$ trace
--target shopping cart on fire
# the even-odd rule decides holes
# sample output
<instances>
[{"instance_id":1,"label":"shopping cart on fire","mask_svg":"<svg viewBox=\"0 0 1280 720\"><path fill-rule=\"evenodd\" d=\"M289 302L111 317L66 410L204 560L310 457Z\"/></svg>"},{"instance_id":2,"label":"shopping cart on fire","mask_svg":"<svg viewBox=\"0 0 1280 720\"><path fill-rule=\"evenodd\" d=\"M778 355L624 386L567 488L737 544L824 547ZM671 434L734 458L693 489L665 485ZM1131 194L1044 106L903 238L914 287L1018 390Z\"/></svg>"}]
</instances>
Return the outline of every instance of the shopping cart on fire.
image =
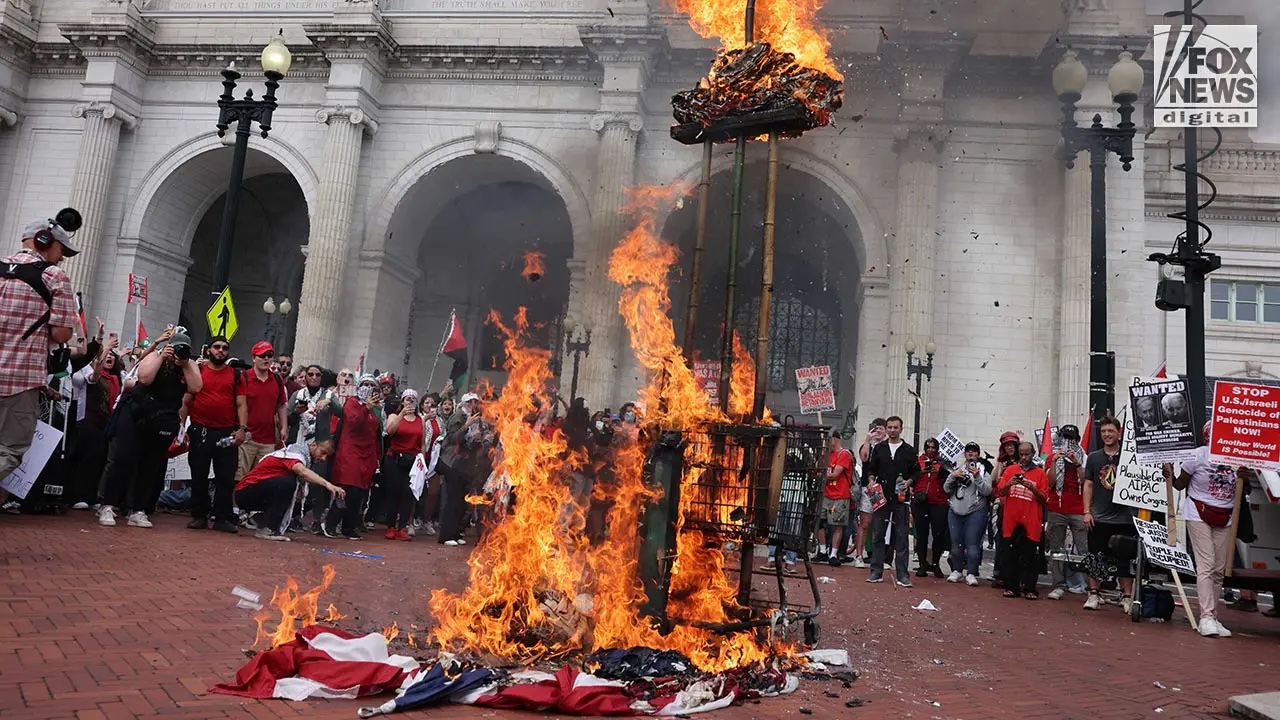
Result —
<instances>
[{"instance_id":1,"label":"shopping cart on fire","mask_svg":"<svg viewBox=\"0 0 1280 720\"><path fill-rule=\"evenodd\" d=\"M647 508L642 520L641 572L647 597L644 609L668 633L675 625L689 625L721 633L757 630L780 636L802 626L805 643L814 644L819 634L820 592L808 551L817 518L828 455L828 430L824 427L794 424L789 419L781 425L712 424L694 430L661 432L650 448L645 467L646 481L662 491L662 498ZM737 566L725 565L726 576L737 581L736 605L725 609L728 622L710 622L672 612L672 576L678 545L694 541L716 551L729 543L737 546ZM780 561L769 571L755 569L754 548L768 545L780 552L796 551L803 571L785 571ZM753 580L770 575L772 581L758 588ZM807 586L807 596L799 602L795 590Z\"/></svg>"}]
</instances>

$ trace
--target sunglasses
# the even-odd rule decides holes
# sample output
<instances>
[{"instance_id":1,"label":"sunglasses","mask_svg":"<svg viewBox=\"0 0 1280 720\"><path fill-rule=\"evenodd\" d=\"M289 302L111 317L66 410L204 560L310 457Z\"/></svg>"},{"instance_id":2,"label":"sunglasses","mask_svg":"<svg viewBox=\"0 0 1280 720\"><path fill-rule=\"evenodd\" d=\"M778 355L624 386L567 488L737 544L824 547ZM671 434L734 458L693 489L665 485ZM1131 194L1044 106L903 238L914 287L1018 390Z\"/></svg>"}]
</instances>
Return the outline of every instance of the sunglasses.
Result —
<instances>
[{"instance_id":1,"label":"sunglasses","mask_svg":"<svg viewBox=\"0 0 1280 720\"><path fill-rule=\"evenodd\" d=\"M318 372L307 372L306 375L308 377L320 377L322 373Z\"/></svg>"},{"instance_id":2,"label":"sunglasses","mask_svg":"<svg viewBox=\"0 0 1280 720\"><path fill-rule=\"evenodd\" d=\"M273 359L275 354L271 352L267 352L260 355L256 356L257 357L265 359Z\"/></svg>"},{"instance_id":3,"label":"sunglasses","mask_svg":"<svg viewBox=\"0 0 1280 720\"><path fill-rule=\"evenodd\" d=\"M221 344L215 344L210 347L210 350L219 351L229 351L230 348L229 345Z\"/></svg>"}]
</instances>

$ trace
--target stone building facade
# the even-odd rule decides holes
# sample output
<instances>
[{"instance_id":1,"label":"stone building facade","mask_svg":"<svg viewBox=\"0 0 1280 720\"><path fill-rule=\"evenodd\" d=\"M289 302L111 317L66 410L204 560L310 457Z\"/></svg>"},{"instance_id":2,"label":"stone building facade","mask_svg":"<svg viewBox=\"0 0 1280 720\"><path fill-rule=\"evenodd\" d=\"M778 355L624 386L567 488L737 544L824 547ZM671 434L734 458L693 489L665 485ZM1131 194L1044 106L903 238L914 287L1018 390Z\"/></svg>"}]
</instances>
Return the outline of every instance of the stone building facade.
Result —
<instances>
[{"instance_id":1,"label":"stone building facade","mask_svg":"<svg viewBox=\"0 0 1280 720\"><path fill-rule=\"evenodd\" d=\"M148 277L151 297L140 318L153 330L181 318L202 336L231 152L215 131L221 70L233 60L245 75L239 87L262 93L256 54L280 30L294 54L269 137L252 137L230 279L242 323L239 350L264 333L263 299L289 297L296 307L279 336L299 360L393 370L423 388L451 310L462 320L479 376L502 365L500 339L484 324L491 307L507 317L524 304L548 348L591 332L590 351L577 358L579 391L593 407L618 406L641 383L607 274L608 251L628 228L627 187L698 181L702 153L670 140L670 96L705 74L716 46L655 0L0 0L0 231L13 238L24 222L72 204L84 213L83 254L66 264L90 311L131 338L134 308L125 304L128 275ZM1054 156L1059 113L1048 79L1065 46L1076 47L1094 73L1079 114L1113 116L1104 76L1120 49L1146 46L1152 21L1140 0L1003 0L933 3L910 0L830 0L821 15L846 78L846 99L835 125L784 143L779 215L780 273L768 402L782 414L797 405L789 373L806 363L834 365L841 413L912 415L905 349L936 343L933 378L923 390L923 428L991 441L1002 427L1038 428L1047 409L1062 422L1078 420L1088 408L1088 163L1068 172ZM1155 270L1145 259L1148 246L1162 244L1169 139L1151 149L1159 164L1144 164L1143 132L1132 172L1111 164L1108 181L1111 341L1121 378L1144 373L1177 351L1180 337L1152 305ZM717 149L700 350L712 354L723 316L725 192L730 153ZM1210 324L1231 339L1211 348L1211 372L1242 370L1277 326ZM1260 249L1272 220L1261 206L1241 211L1245 228L1228 234L1249 279L1277 261ZM663 235L687 250L692 240L691 202L662 220ZM740 267L747 318L760 270L749 246ZM745 211L747 246L759 244L758 188ZM541 254L548 268L536 283L521 271L529 248ZM1271 150L1251 169L1253 183L1276 177ZM747 184L757 188L763 149L753 146ZM675 315L683 316L687 272L674 285ZM556 359L566 390L575 358L558 351Z\"/></svg>"}]
</instances>

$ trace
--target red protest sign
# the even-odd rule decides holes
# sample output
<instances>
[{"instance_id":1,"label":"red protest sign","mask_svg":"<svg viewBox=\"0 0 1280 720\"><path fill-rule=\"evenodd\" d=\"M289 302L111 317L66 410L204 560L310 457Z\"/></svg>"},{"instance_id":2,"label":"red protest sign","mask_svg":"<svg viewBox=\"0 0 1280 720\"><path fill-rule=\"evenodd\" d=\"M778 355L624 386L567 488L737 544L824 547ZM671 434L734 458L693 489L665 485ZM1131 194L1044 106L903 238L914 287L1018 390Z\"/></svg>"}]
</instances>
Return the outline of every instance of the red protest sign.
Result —
<instances>
[{"instance_id":1,"label":"red protest sign","mask_svg":"<svg viewBox=\"0 0 1280 720\"><path fill-rule=\"evenodd\" d=\"M1214 386L1214 400L1209 443L1211 460L1226 464L1246 465L1258 469L1280 469L1280 388L1250 383L1218 380Z\"/></svg>"},{"instance_id":2,"label":"red protest sign","mask_svg":"<svg viewBox=\"0 0 1280 720\"><path fill-rule=\"evenodd\" d=\"M695 380L707 397L710 405L719 405L719 382L721 367L721 361L712 361L694 360L693 369Z\"/></svg>"}]
</instances>

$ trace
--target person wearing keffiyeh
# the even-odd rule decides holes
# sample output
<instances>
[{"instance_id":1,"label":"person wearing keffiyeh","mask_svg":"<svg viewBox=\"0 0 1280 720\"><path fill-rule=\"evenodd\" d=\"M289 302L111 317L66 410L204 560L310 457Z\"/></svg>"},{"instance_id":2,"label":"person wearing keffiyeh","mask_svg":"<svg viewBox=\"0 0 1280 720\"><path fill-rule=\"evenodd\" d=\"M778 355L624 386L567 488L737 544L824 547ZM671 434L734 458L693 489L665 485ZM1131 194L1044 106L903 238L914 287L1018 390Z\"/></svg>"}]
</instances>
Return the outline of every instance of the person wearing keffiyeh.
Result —
<instances>
[{"instance_id":1,"label":"person wearing keffiyeh","mask_svg":"<svg viewBox=\"0 0 1280 720\"><path fill-rule=\"evenodd\" d=\"M1058 431L1059 443L1045 461L1050 484L1047 505L1048 512L1046 541L1049 554L1067 552L1067 534L1069 529L1077 554L1084 554L1087 550L1087 531L1084 520L1083 485L1084 481L1083 464L1086 455L1080 444L1080 431L1073 425L1065 425ZM1068 590L1066 561L1053 559L1049 564L1053 587L1047 597L1054 600L1060 600ZM1078 594L1083 594L1085 587L1070 588Z\"/></svg>"}]
</instances>

